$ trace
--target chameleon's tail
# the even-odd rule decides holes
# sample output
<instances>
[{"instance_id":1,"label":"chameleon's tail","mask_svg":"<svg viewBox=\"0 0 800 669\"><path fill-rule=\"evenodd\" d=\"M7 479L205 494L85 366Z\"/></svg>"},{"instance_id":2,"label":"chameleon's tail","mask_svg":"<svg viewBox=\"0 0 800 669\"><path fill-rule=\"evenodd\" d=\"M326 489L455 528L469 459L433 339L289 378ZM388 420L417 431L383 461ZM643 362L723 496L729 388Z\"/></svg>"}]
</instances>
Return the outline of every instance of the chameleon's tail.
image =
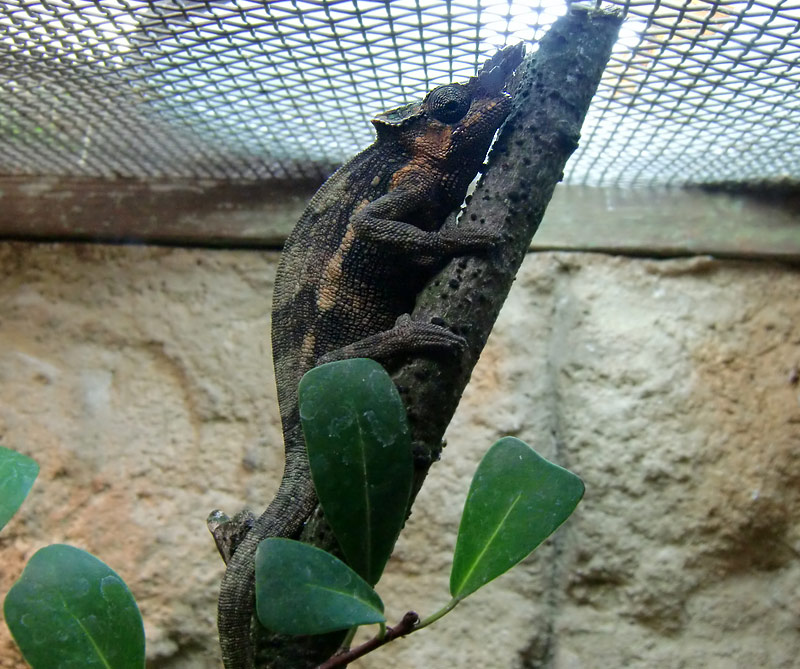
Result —
<instances>
[{"instance_id":1,"label":"chameleon's tail","mask_svg":"<svg viewBox=\"0 0 800 669\"><path fill-rule=\"evenodd\" d=\"M218 605L218 626L223 662L226 669L252 669L254 665L254 652L251 636L251 619L255 609L255 553L260 542L269 537L295 537L316 505L316 496L306 468L302 471L293 471L287 464L277 495L264 512L256 521L230 558L222 581Z\"/></svg>"}]
</instances>

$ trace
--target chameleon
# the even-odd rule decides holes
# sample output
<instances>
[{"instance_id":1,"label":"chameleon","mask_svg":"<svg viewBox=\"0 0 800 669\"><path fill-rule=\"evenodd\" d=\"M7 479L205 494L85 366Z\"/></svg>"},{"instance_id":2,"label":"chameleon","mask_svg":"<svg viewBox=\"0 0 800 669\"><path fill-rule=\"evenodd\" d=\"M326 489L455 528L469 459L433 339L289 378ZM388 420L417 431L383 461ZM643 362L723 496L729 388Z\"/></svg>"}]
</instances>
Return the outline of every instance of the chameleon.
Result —
<instances>
[{"instance_id":1,"label":"chameleon","mask_svg":"<svg viewBox=\"0 0 800 669\"><path fill-rule=\"evenodd\" d=\"M443 225L450 214L462 204L470 184L482 166L495 133L511 111L512 96L504 90L524 55L524 46L519 44L501 49L467 82L434 87L423 99L379 114L372 120L377 135L374 143L340 167L316 192L286 242L278 266L273 297L271 333L274 365L285 450L284 473L276 496L258 520L248 515L232 521L216 510L209 518L209 527L227 564L218 602L218 626L225 669L248 669L254 666L251 627L254 604L254 564L257 545L267 537L296 537L316 505L300 421L297 390L302 375L322 362L355 357L382 359L413 352L433 354L464 349L465 341L441 323L416 321L410 317L418 293L439 269L453 257L486 251L500 241L496 232L477 224Z\"/></svg>"}]
</instances>

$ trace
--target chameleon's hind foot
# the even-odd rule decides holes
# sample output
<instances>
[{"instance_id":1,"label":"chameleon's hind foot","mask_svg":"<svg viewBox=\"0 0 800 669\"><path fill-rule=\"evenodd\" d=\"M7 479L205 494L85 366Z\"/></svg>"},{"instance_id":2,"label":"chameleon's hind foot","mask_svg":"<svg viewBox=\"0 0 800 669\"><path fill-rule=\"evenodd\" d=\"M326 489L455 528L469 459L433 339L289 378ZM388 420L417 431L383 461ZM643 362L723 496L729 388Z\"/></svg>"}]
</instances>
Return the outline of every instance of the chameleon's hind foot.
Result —
<instances>
[{"instance_id":1,"label":"chameleon's hind foot","mask_svg":"<svg viewBox=\"0 0 800 669\"><path fill-rule=\"evenodd\" d=\"M397 333L404 345L402 352L420 350L433 350L451 352L457 354L462 352L466 346L466 340L453 332L444 325L443 321L439 323L413 320L409 314L403 314L398 318L392 331Z\"/></svg>"},{"instance_id":2,"label":"chameleon's hind foot","mask_svg":"<svg viewBox=\"0 0 800 669\"><path fill-rule=\"evenodd\" d=\"M396 321L393 328L375 334L324 355L317 360L317 365L339 360L363 357L381 360L397 355L425 351L461 353L466 347L465 339L439 324L414 320L407 314L402 314Z\"/></svg>"}]
</instances>

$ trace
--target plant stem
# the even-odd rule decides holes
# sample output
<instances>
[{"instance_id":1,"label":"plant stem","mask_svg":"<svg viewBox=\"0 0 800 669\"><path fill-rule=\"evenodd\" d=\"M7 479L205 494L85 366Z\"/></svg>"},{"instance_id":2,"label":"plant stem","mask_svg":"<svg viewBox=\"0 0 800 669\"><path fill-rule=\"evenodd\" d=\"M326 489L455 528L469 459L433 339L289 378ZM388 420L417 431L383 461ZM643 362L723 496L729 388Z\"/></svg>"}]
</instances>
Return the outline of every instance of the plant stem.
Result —
<instances>
[{"instance_id":1,"label":"plant stem","mask_svg":"<svg viewBox=\"0 0 800 669\"><path fill-rule=\"evenodd\" d=\"M419 615L409 610L395 627L386 627L382 625L382 633L361 645L348 651L336 654L318 666L317 669L334 669L338 667L344 667L351 662L398 637L406 635L414 631L419 620Z\"/></svg>"},{"instance_id":2,"label":"plant stem","mask_svg":"<svg viewBox=\"0 0 800 669\"><path fill-rule=\"evenodd\" d=\"M348 651L358 630L358 626L353 626L348 632L341 644L342 651Z\"/></svg>"},{"instance_id":3,"label":"plant stem","mask_svg":"<svg viewBox=\"0 0 800 669\"><path fill-rule=\"evenodd\" d=\"M414 631L417 631L433 623L442 617L454 608L462 600L453 598L443 608L429 616L415 626Z\"/></svg>"},{"instance_id":4,"label":"plant stem","mask_svg":"<svg viewBox=\"0 0 800 669\"><path fill-rule=\"evenodd\" d=\"M453 598L446 606L420 622L418 614L412 611L407 612L399 623L393 627L387 627L385 623L381 623L379 633L371 639L357 647L339 652L317 667L317 669L333 669L344 666L358 658L395 639L417 631L431 624L452 610L461 600ZM355 627L348 634L346 641L351 642Z\"/></svg>"}]
</instances>

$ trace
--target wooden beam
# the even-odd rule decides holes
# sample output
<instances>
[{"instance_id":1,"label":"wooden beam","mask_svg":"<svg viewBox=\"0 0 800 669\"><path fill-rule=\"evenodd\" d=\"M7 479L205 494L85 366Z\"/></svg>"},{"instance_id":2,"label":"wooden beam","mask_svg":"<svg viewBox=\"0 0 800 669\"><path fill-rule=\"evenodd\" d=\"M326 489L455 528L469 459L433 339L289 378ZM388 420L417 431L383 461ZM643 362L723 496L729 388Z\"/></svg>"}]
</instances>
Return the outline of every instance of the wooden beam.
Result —
<instances>
[{"instance_id":1,"label":"wooden beam","mask_svg":"<svg viewBox=\"0 0 800 669\"><path fill-rule=\"evenodd\" d=\"M796 199L765 199L752 194L737 194L726 192L705 192L699 189L640 189L600 188L558 185L534 242L534 247L542 249L575 249L625 254L665 256L708 254L724 257L759 257L800 262L800 214Z\"/></svg>"},{"instance_id":2,"label":"wooden beam","mask_svg":"<svg viewBox=\"0 0 800 669\"><path fill-rule=\"evenodd\" d=\"M312 180L254 184L207 181L179 181L93 180L44 177L1 177L0 182L0 239L63 240L213 246L279 248L320 183ZM800 214L795 197L764 198L753 192L707 192L697 189L634 189L569 186L559 184L531 248L608 252L622 254L667 256L709 254L725 257L757 257L800 262Z\"/></svg>"},{"instance_id":3,"label":"wooden beam","mask_svg":"<svg viewBox=\"0 0 800 669\"><path fill-rule=\"evenodd\" d=\"M0 182L0 238L12 239L160 243L182 245L237 246L280 246L320 183L316 181L267 182L242 184L213 181L175 181L97 180L39 177L1 177Z\"/></svg>"}]
</instances>

